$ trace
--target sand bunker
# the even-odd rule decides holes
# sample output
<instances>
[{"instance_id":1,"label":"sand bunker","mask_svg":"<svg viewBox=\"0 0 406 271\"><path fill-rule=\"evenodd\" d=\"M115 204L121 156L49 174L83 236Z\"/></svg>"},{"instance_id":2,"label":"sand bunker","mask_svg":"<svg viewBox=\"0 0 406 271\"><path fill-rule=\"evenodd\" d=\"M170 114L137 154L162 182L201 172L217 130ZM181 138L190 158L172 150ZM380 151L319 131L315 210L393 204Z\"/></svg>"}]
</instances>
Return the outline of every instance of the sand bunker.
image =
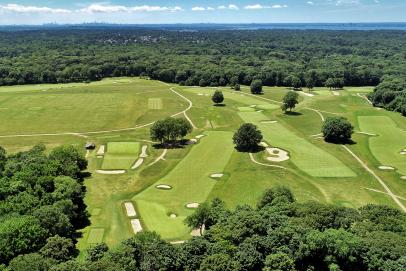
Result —
<instances>
[{"instance_id":1,"label":"sand bunker","mask_svg":"<svg viewBox=\"0 0 406 271\"><path fill-rule=\"evenodd\" d=\"M265 142L260 142L260 144L259 145L263 147L268 147L269 145Z\"/></svg>"},{"instance_id":2,"label":"sand bunker","mask_svg":"<svg viewBox=\"0 0 406 271\"><path fill-rule=\"evenodd\" d=\"M402 180L406 180L406 176L402 176L401 178Z\"/></svg>"},{"instance_id":3,"label":"sand bunker","mask_svg":"<svg viewBox=\"0 0 406 271\"><path fill-rule=\"evenodd\" d=\"M172 219L178 218L177 217L177 215L175 214L170 214L169 218L170 217Z\"/></svg>"},{"instance_id":4,"label":"sand bunker","mask_svg":"<svg viewBox=\"0 0 406 271\"><path fill-rule=\"evenodd\" d=\"M340 96L340 93L337 91L332 91L333 95L336 96Z\"/></svg>"},{"instance_id":5,"label":"sand bunker","mask_svg":"<svg viewBox=\"0 0 406 271\"><path fill-rule=\"evenodd\" d=\"M394 168L389 166L379 166L379 169L384 170L394 170Z\"/></svg>"},{"instance_id":6,"label":"sand bunker","mask_svg":"<svg viewBox=\"0 0 406 271\"><path fill-rule=\"evenodd\" d=\"M261 123L268 124L277 123L277 121L265 120L263 121L261 121Z\"/></svg>"},{"instance_id":7,"label":"sand bunker","mask_svg":"<svg viewBox=\"0 0 406 271\"><path fill-rule=\"evenodd\" d=\"M124 170L96 170L96 173L108 175L114 175L123 174L127 172Z\"/></svg>"},{"instance_id":8,"label":"sand bunker","mask_svg":"<svg viewBox=\"0 0 406 271\"><path fill-rule=\"evenodd\" d=\"M136 169L142 165L144 161L144 158L139 158L131 168L131 169L135 170L133 169Z\"/></svg>"},{"instance_id":9,"label":"sand bunker","mask_svg":"<svg viewBox=\"0 0 406 271\"><path fill-rule=\"evenodd\" d=\"M402 155L406 155L406 151L403 151L399 153Z\"/></svg>"},{"instance_id":10,"label":"sand bunker","mask_svg":"<svg viewBox=\"0 0 406 271\"><path fill-rule=\"evenodd\" d=\"M224 176L224 174L220 173L216 173L209 176L212 178L220 178Z\"/></svg>"},{"instance_id":11,"label":"sand bunker","mask_svg":"<svg viewBox=\"0 0 406 271\"><path fill-rule=\"evenodd\" d=\"M105 145L101 145L98 150L96 155L99 156L103 156L105 152Z\"/></svg>"},{"instance_id":12,"label":"sand bunker","mask_svg":"<svg viewBox=\"0 0 406 271\"><path fill-rule=\"evenodd\" d=\"M262 110L260 110L255 112L260 113L264 111Z\"/></svg>"},{"instance_id":13,"label":"sand bunker","mask_svg":"<svg viewBox=\"0 0 406 271\"><path fill-rule=\"evenodd\" d=\"M143 145L142 147L142 151L139 157L141 158L145 158L148 157L147 151L146 153L148 147L147 145Z\"/></svg>"},{"instance_id":14,"label":"sand bunker","mask_svg":"<svg viewBox=\"0 0 406 271\"><path fill-rule=\"evenodd\" d=\"M287 152L284 150L277 148L266 148L267 151L270 156L266 159L272 162L282 162L290 159L288 152Z\"/></svg>"},{"instance_id":15,"label":"sand bunker","mask_svg":"<svg viewBox=\"0 0 406 271\"><path fill-rule=\"evenodd\" d=\"M196 95L203 96L205 94L199 93Z\"/></svg>"},{"instance_id":16,"label":"sand bunker","mask_svg":"<svg viewBox=\"0 0 406 271\"><path fill-rule=\"evenodd\" d=\"M132 219L131 222L132 227L135 234L137 234L137 233L142 231L142 227L139 219Z\"/></svg>"},{"instance_id":17,"label":"sand bunker","mask_svg":"<svg viewBox=\"0 0 406 271\"><path fill-rule=\"evenodd\" d=\"M126 212L128 217L132 217L136 216L136 212L132 202L126 202L124 203L126 210Z\"/></svg>"},{"instance_id":18,"label":"sand bunker","mask_svg":"<svg viewBox=\"0 0 406 271\"><path fill-rule=\"evenodd\" d=\"M310 97L314 97L316 95L309 93L305 93L307 92L300 91L300 93L306 96Z\"/></svg>"},{"instance_id":19,"label":"sand bunker","mask_svg":"<svg viewBox=\"0 0 406 271\"><path fill-rule=\"evenodd\" d=\"M199 203L190 203L186 205L186 208L193 209L195 209L199 207Z\"/></svg>"},{"instance_id":20,"label":"sand bunker","mask_svg":"<svg viewBox=\"0 0 406 271\"><path fill-rule=\"evenodd\" d=\"M161 185L157 185L156 188L159 189L164 190L168 190L172 189L172 187L168 185L162 184Z\"/></svg>"},{"instance_id":21,"label":"sand bunker","mask_svg":"<svg viewBox=\"0 0 406 271\"><path fill-rule=\"evenodd\" d=\"M202 135L198 135L194 138L199 139L205 136L206 135L200 134Z\"/></svg>"}]
</instances>

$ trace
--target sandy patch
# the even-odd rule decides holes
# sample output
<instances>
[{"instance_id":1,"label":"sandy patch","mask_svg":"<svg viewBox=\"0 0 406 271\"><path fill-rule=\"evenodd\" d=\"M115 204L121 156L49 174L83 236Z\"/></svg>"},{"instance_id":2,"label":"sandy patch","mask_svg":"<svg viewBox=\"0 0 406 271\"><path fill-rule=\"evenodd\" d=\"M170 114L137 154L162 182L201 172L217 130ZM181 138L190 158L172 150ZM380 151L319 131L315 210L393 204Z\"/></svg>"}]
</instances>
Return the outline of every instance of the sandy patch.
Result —
<instances>
[{"instance_id":1,"label":"sandy patch","mask_svg":"<svg viewBox=\"0 0 406 271\"><path fill-rule=\"evenodd\" d=\"M98 155L97 158L103 158L103 156L102 155Z\"/></svg>"},{"instance_id":2,"label":"sandy patch","mask_svg":"<svg viewBox=\"0 0 406 271\"><path fill-rule=\"evenodd\" d=\"M402 176L401 178L402 180L406 180L406 176Z\"/></svg>"},{"instance_id":3,"label":"sandy patch","mask_svg":"<svg viewBox=\"0 0 406 271\"><path fill-rule=\"evenodd\" d=\"M399 153L402 155L406 155L406 151L403 151Z\"/></svg>"},{"instance_id":4,"label":"sandy patch","mask_svg":"<svg viewBox=\"0 0 406 271\"><path fill-rule=\"evenodd\" d=\"M128 217L132 217L136 216L136 212L134 206L132 202L126 202L124 203L126 210L126 212Z\"/></svg>"},{"instance_id":5,"label":"sandy patch","mask_svg":"<svg viewBox=\"0 0 406 271\"><path fill-rule=\"evenodd\" d=\"M190 203L186 205L186 208L193 209L195 209L199 207L199 203Z\"/></svg>"},{"instance_id":6,"label":"sandy patch","mask_svg":"<svg viewBox=\"0 0 406 271\"><path fill-rule=\"evenodd\" d=\"M298 93L302 93L300 94L310 97L314 97L315 95L310 93L306 93L306 92L301 91Z\"/></svg>"},{"instance_id":7,"label":"sandy patch","mask_svg":"<svg viewBox=\"0 0 406 271\"><path fill-rule=\"evenodd\" d=\"M260 113L264 111L262 110L260 110L255 112Z\"/></svg>"},{"instance_id":8,"label":"sandy patch","mask_svg":"<svg viewBox=\"0 0 406 271\"><path fill-rule=\"evenodd\" d=\"M267 157L267 161L268 160L272 162L282 162L290 159L288 152L287 152L284 150L277 148L266 148L267 151L270 156Z\"/></svg>"},{"instance_id":9,"label":"sandy patch","mask_svg":"<svg viewBox=\"0 0 406 271\"><path fill-rule=\"evenodd\" d=\"M96 155L99 156L103 156L105 152L105 145L101 145L98 150Z\"/></svg>"},{"instance_id":10,"label":"sandy patch","mask_svg":"<svg viewBox=\"0 0 406 271\"><path fill-rule=\"evenodd\" d=\"M220 173L216 173L209 176L212 178L220 178L224 176L224 174Z\"/></svg>"},{"instance_id":11,"label":"sandy patch","mask_svg":"<svg viewBox=\"0 0 406 271\"><path fill-rule=\"evenodd\" d=\"M340 93L337 91L332 91L333 95L336 96L340 96Z\"/></svg>"},{"instance_id":12,"label":"sandy patch","mask_svg":"<svg viewBox=\"0 0 406 271\"><path fill-rule=\"evenodd\" d=\"M142 165L144 161L144 158L139 158L131 168L131 169L135 170L133 169L136 169Z\"/></svg>"},{"instance_id":13,"label":"sandy patch","mask_svg":"<svg viewBox=\"0 0 406 271\"><path fill-rule=\"evenodd\" d=\"M161 185L157 185L156 188L159 189L164 190L168 190L172 189L172 187L168 185L162 184Z\"/></svg>"},{"instance_id":14,"label":"sandy patch","mask_svg":"<svg viewBox=\"0 0 406 271\"><path fill-rule=\"evenodd\" d=\"M376 136L376 134L369 133L365 132L358 132L356 133L370 136Z\"/></svg>"},{"instance_id":15,"label":"sandy patch","mask_svg":"<svg viewBox=\"0 0 406 271\"><path fill-rule=\"evenodd\" d=\"M194 138L199 139L200 139L206 135L204 135L200 134L202 135L198 135Z\"/></svg>"},{"instance_id":16,"label":"sandy patch","mask_svg":"<svg viewBox=\"0 0 406 271\"><path fill-rule=\"evenodd\" d=\"M175 214L170 214L169 218L170 217L172 219L178 218L177 217L177 215Z\"/></svg>"},{"instance_id":17,"label":"sandy patch","mask_svg":"<svg viewBox=\"0 0 406 271\"><path fill-rule=\"evenodd\" d=\"M268 124L277 123L277 121L273 121L267 120L265 121L261 121L261 123Z\"/></svg>"},{"instance_id":18,"label":"sandy patch","mask_svg":"<svg viewBox=\"0 0 406 271\"><path fill-rule=\"evenodd\" d=\"M203 96L205 94L200 93L196 94L199 96Z\"/></svg>"},{"instance_id":19,"label":"sandy patch","mask_svg":"<svg viewBox=\"0 0 406 271\"><path fill-rule=\"evenodd\" d=\"M395 168L388 166L379 166L379 169L384 170L394 170Z\"/></svg>"},{"instance_id":20,"label":"sandy patch","mask_svg":"<svg viewBox=\"0 0 406 271\"><path fill-rule=\"evenodd\" d=\"M253 108L257 106L255 105L250 105L249 107Z\"/></svg>"},{"instance_id":21,"label":"sandy patch","mask_svg":"<svg viewBox=\"0 0 406 271\"><path fill-rule=\"evenodd\" d=\"M100 174L109 175L115 175L127 173L126 172L125 170L96 170L96 173Z\"/></svg>"},{"instance_id":22,"label":"sandy patch","mask_svg":"<svg viewBox=\"0 0 406 271\"><path fill-rule=\"evenodd\" d=\"M148 147L147 145L143 145L142 147L142 151L139 157L141 158L145 158L148 157L147 151L146 153Z\"/></svg>"},{"instance_id":23,"label":"sandy patch","mask_svg":"<svg viewBox=\"0 0 406 271\"><path fill-rule=\"evenodd\" d=\"M142 231L142 227L139 219L132 219L131 222L132 227L135 234L137 234L137 233Z\"/></svg>"},{"instance_id":24,"label":"sandy patch","mask_svg":"<svg viewBox=\"0 0 406 271\"><path fill-rule=\"evenodd\" d=\"M260 144L259 145L266 148L266 147L270 146L265 142L260 142Z\"/></svg>"}]
</instances>

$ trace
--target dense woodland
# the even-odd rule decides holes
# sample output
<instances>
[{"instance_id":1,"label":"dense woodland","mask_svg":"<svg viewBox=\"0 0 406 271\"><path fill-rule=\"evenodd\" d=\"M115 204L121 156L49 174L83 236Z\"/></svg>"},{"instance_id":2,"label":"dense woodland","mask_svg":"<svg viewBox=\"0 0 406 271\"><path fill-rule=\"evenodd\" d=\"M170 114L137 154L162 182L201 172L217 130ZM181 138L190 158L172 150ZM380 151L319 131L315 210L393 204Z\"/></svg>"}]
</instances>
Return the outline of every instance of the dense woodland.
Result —
<instances>
[{"instance_id":1,"label":"dense woodland","mask_svg":"<svg viewBox=\"0 0 406 271\"><path fill-rule=\"evenodd\" d=\"M50 258L54 264L72 258L78 254L74 244L78 236L77 229L81 229L88 224L88 217L83 200L85 193L85 189L82 183L84 175L83 171L87 166L87 161L72 146L62 146L54 149L47 156L44 146L38 145L28 151L7 156L5 150L0 147L0 271L2 263L7 265L10 261L20 262L20 255L31 253L37 253L45 258ZM41 270L28 268L18 270Z\"/></svg>"},{"instance_id":2,"label":"dense woodland","mask_svg":"<svg viewBox=\"0 0 406 271\"><path fill-rule=\"evenodd\" d=\"M375 104L393 110L404 112L406 65L406 33L402 31L339 31L303 30L271 30L241 31L233 30L221 31L217 30L177 31L129 28L121 29L59 29L0 32L0 85L91 81L113 76L145 76L167 82L174 82L184 85L219 86L242 84L250 85L253 80L258 79L266 86L289 86L295 88L321 86L339 88L343 86L375 86L381 83L385 77L402 79L403 85L398 85L395 89L387 84L381 87L390 90L380 91L373 99ZM396 97L396 105L386 103L387 96ZM383 98L380 94L388 91L392 92Z\"/></svg>"}]
</instances>

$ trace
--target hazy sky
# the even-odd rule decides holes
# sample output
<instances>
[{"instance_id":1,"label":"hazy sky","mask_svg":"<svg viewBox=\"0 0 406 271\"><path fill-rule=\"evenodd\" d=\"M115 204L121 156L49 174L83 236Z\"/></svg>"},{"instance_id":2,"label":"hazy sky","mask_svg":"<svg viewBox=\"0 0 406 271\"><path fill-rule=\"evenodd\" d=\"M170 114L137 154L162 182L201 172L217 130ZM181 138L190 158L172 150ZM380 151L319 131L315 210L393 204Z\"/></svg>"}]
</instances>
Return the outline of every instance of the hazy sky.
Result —
<instances>
[{"instance_id":1,"label":"hazy sky","mask_svg":"<svg viewBox=\"0 0 406 271\"><path fill-rule=\"evenodd\" d=\"M72 23L95 22L147 24L156 23L275 23L298 22L406 22L406 0L266 0L226 0L222 1L212 0L146 0L142 1L136 0L121 0L99 1L75 0L16 0L12 1L0 0L0 24L31 24L54 23Z\"/></svg>"}]
</instances>

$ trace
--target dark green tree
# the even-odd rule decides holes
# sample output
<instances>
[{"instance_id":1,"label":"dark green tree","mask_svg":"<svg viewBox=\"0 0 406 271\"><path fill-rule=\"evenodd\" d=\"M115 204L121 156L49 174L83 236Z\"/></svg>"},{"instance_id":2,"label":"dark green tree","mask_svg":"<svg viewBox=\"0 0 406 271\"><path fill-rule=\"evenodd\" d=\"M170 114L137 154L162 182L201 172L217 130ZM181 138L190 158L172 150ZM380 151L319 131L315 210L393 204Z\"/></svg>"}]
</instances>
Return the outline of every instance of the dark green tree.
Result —
<instances>
[{"instance_id":1,"label":"dark green tree","mask_svg":"<svg viewBox=\"0 0 406 271\"><path fill-rule=\"evenodd\" d=\"M253 94L258 94L262 93L262 90L263 84L261 80L255 79L257 80L253 80L250 87L252 95Z\"/></svg>"},{"instance_id":2,"label":"dark green tree","mask_svg":"<svg viewBox=\"0 0 406 271\"><path fill-rule=\"evenodd\" d=\"M324 136L325 141L329 142L338 143L346 143L351 141L351 137L353 133L354 128L352 125L346 118L342 117L328 117L324 122L322 128L323 138Z\"/></svg>"},{"instance_id":3,"label":"dark green tree","mask_svg":"<svg viewBox=\"0 0 406 271\"><path fill-rule=\"evenodd\" d=\"M283 103L281 107L281 108L285 113L289 110L290 111L294 108L295 108L298 103L299 103L298 98L299 98L298 93L293 91L289 91L284 97L283 99Z\"/></svg>"},{"instance_id":4,"label":"dark green tree","mask_svg":"<svg viewBox=\"0 0 406 271\"><path fill-rule=\"evenodd\" d=\"M212 100L217 106L217 104L221 104L224 100L224 96L222 92L218 90L216 90L212 96Z\"/></svg>"},{"instance_id":5,"label":"dark green tree","mask_svg":"<svg viewBox=\"0 0 406 271\"><path fill-rule=\"evenodd\" d=\"M44 258L48 259L52 259L59 263L72 259L78 255L78 251L73 243L71 239L65 238L57 235L47 239L45 246L40 249L40 253Z\"/></svg>"},{"instance_id":6,"label":"dark green tree","mask_svg":"<svg viewBox=\"0 0 406 271\"><path fill-rule=\"evenodd\" d=\"M236 146L237 149L241 151L253 151L257 149L259 144L263 138L261 131L253 124L249 123L246 123L242 125L241 126L234 135L233 137L233 141Z\"/></svg>"}]
</instances>

